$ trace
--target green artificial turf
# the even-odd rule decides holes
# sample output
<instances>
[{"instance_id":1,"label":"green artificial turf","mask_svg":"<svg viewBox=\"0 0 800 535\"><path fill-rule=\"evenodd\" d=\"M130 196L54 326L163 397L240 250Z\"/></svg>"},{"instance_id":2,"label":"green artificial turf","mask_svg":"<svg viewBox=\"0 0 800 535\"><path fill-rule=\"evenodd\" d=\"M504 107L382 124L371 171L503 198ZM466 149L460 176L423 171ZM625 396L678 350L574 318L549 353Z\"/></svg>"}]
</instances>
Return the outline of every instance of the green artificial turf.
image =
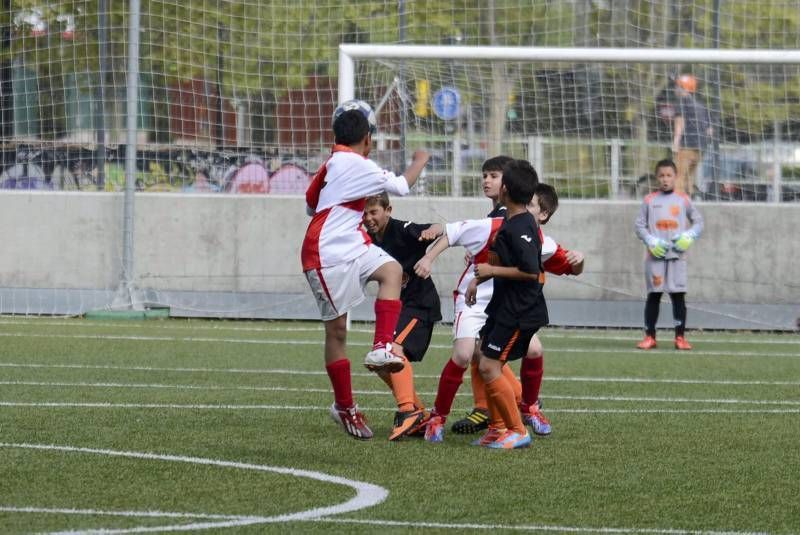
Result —
<instances>
[{"instance_id":1,"label":"green artificial turf","mask_svg":"<svg viewBox=\"0 0 800 535\"><path fill-rule=\"evenodd\" d=\"M659 333L660 348L646 353L635 349L639 331L545 329L540 334L545 347L544 411L552 420L553 434L520 451L491 451L469 446L474 437L447 433L443 444L432 445L419 438L388 442L395 405L384 384L360 365L371 341L371 324L356 324L349 337L355 396L377 437L361 442L347 436L327 415L332 396L322 362L323 333L319 323L188 320L129 321L0 317L0 533L191 527L188 531L240 533L327 532L359 533L425 531L446 533L470 531L593 532L800 532L800 338L795 334L689 332L695 350L681 353L671 349L669 333ZM438 328L424 362L415 365L416 386L423 401L432 405L440 372L450 353L449 329ZM365 490L366 505L340 514L338 507L357 497L354 481L382 487L389 496L373 505L375 494ZM449 420L461 418L471 407L468 373ZM306 512L331 507L320 516Z\"/></svg>"}]
</instances>

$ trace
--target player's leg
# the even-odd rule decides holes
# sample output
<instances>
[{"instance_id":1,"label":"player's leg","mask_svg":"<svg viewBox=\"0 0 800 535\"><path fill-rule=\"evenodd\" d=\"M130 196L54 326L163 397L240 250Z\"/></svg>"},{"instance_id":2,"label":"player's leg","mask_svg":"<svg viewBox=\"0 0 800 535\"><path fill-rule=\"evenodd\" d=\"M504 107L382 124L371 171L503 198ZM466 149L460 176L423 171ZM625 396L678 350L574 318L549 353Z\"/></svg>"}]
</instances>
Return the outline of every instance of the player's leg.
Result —
<instances>
[{"instance_id":1,"label":"player's leg","mask_svg":"<svg viewBox=\"0 0 800 535\"><path fill-rule=\"evenodd\" d=\"M334 393L334 403L330 409L331 417L344 428L347 433L356 438L363 439L370 439L374 435L366 423L366 420L354 401L352 391L350 361L345 355L346 343L346 316L343 315L333 320L325 321L325 355L326 371L329 377Z\"/></svg>"},{"instance_id":2,"label":"player's leg","mask_svg":"<svg viewBox=\"0 0 800 535\"><path fill-rule=\"evenodd\" d=\"M486 429L489 424L489 411L486 399L484 383L478 371L478 360L475 341L486 320L486 314L482 311L476 311L470 308L465 308L459 319L458 330L455 334L453 360L463 371L469 365L471 379L470 384L473 396L473 408L465 417L453 423L451 430L458 434L472 434ZM462 382L459 381L456 390ZM457 370L453 369L453 376Z\"/></svg>"},{"instance_id":3,"label":"player's leg","mask_svg":"<svg viewBox=\"0 0 800 535\"><path fill-rule=\"evenodd\" d=\"M691 350L693 346L685 339L685 332L687 311L684 292L669 293L671 299L673 314L675 325L675 348L681 350Z\"/></svg>"},{"instance_id":4,"label":"player's leg","mask_svg":"<svg viewBox=\"0 0 800 535\"><path fill-rule=\"evenodd\" d=\"M446 363L440 375L436 396L430 418L426 425L425 440L434 443L442 442L444 437L444 426L449 415L457 392L462 383L465 370L471 359L475 348L475 335L470 331L457 330L454 325L454 333L456 337L453 342L452 356ZM461 323L461 329L465 328Z\"/></svg>"},{"instance_id":5,"label":"player's leg","mask_svg":"<svg viewBox=\"0 0 800 535\"><path fill-rule=\"evenodd\" d=\"M331 417L343 427L348 434L360 439L369 439L374 435L367 425L363 414L359 411L352 394L350 362L346 355L346 313L364 298L357 275L353 275L352 265L342 265L329 268L311 270L305 273L308 282L319 308L324 323L325 333L324 356L325 365L334 393L334 402L330 410Z\"/></svg>"},{"instance_id":6,"label":"player's leg","mask_svg":"<svg viewBox=\"0 0 800 535\"><path fill-rule=\"evenodd\" d=\"M687 290L687 261L684 259L677 259L664 262L666 271L665 284L665 291L669 293L672 304L673 317L675 325L675 348L681 350L691 350L692 346L685 338L685 330L687 315L687 311L685 301L685 294Z\"/></svg>"},{"instance_id":7,"label":"player's leg","mask_svg":"<svg viewBox=\"0 0 800 535\"><path fill-rule=\"evenodd\" d=\"M549 420L542 414L539 404L539 398L544 371L543 346L538 336L534 334L529 344L527 353L523 359L520 369L520 377L522 384L522 402L520 408L524 422L531 427L534 433L538 435L548 435L552 432Z\"/></svg>"},{"instance_id":8,"label":"player's leg","mask_svg":"<svg viewBox=\"0 0 800 535\"><path fill-rule=\"evenodd\" d=\"M664 290L665 279L666 275L666 262L658 259L648 258L645 261L645 272L646 286L648 292L644 312L645 336L643 340L636 345L638 349L648 350L656 347L656 327L659 314L661 297Z\"/></svg>"},{"instance_id":9,"label":"player's leg","mask_svg":"<svg viewBox=\"0 0 800 535\"><path fill-rule=\"evenodd\" d=\"M424 321L404 309L400 315L393 344L393 351L399 355L404 360L404 367L399 371L391 374L391 385L398 409L395 415L393 429L388 440L396 440L408 434L417 428L424 416L422 409L415 405L416 393L414 386L413 369L409 361L414 360L418 361L427 349L432 333L432 324Z\"/></svg>"},{"instance_id":10,"label":"player's leg","mask_svg":"<svg viewBox=\"0 0 800 535\"><path fill-rule=\"evenodd\" d=\"M648 350L656 347L656 326L659 314L660 304L662 292L650 292L647 297L644 311L645 337L637 346L639 349Z\"/></svg>"},{"instance_id":11,"label":"player's leg","mask_svg":"<svg viewBox=\"0 0 800 535\"><path fill-rule=\"evenodd\" d=\"M394 332L402 307L402 303L399 298L401 289L402 267L393 258L376 246L370 245L367 253L359 257L360 277L363 285L370 281L376 281L379 285L378 292L374 307L375 313L375 330L372 350L367 355L365 359L365 366L372 371L377 371L383 369L393 372L399 371L404 365L404 360L390 351Z\"/></svg>"},{"instance_id":12,"label":"player's leg","mask_svg":"<svg viewBox=\"0 0 800 535\"><path fill-rule=\"evenodd\" d=\"M486 385L487 398L493 403L505 424L507 431L497 440L486 446L491 448L512 449L529 446L532 440L523 423L514 395L513 389L503 374L502 369L508 359L521 358L526 352L531 338L535 331L522 331L495 324L490 317L482 330L483 337L480 347L479 371Z\"/></svg>"},{"instance_id":13,"label":"player's leg","mask_svg":"<svg viewBox=\"0 0 800 535\"><path fill-rule=\"evenodd\" d=\"M478 363L478 359L474 358L470 366L471 380L471 386L473 397L473 408L469 414L464 418L454 423L452 427L453 431L460 434L468 434L475 433L487 428L489 425L489 401L487 397L485 383L479 371ZM522 391L522 387L521 383L510 366L504 365L501 371L511 386L514 392L515 398L518 404L521 402Z\"/></svg>"}]
</instances>

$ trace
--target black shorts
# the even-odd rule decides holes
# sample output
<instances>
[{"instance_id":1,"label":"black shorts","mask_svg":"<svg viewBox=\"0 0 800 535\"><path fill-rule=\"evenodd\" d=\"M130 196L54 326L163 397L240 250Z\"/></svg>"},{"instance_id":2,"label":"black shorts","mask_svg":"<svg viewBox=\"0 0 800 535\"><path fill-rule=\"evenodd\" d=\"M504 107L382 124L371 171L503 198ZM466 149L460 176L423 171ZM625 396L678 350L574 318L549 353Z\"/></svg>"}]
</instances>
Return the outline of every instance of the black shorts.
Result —
<instances>
[{"instance_id":1,"label":"black shorts","mask_svg":"<svg viewBox=\"0 0 800 535\"><path fill-rule=\"evenodd\" d=\"M503 362L516 360L524 357L527 352L531 340L539 328L522 329L496 324L490 315L480 332L482 354L488 358Z\"/></svg>"},{"instance_id":2,"label":"black shorts","mask_svg":"<svg viewBox=\"0 0 800 535\"><path fill-rule=\"evenodd\" d=\"M429 346L432 336L434 323L429 321L422 320L410 311L402 310L398 320L394 335L394 342L402 346L406 357L409 361L418 362L422 360Z\"/></svg>"}]
</instances>

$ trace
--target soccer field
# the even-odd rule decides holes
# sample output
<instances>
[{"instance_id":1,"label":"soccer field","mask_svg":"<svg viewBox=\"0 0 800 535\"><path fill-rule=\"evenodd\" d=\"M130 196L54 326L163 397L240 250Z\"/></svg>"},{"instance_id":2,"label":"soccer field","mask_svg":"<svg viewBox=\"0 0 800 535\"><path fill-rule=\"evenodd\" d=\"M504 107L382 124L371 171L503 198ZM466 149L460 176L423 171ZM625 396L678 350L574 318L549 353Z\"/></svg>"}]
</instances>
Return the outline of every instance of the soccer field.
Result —
<instances>
[{"instance_id":1,"label":"soccer field","mask_svg":"<svg viewBox=\"0 0 800 535\"><path fill-rule=\"evenodd\" d=\"M473 437L447 433L444 444L432 445L417 438L388 443L394 407L386 385L360 365L372 337L371 325L356 324L349 337L355 395L377 437L365 443L351 439L327 415L332 396L322 362L322 331L319 323L176 320L130 322L0 317L0 533L191 531L238 533L333 532L337 533L506 531L594 533L800 532L800 338L795 334L689 332L694 352L673 351L668 333L661 333L662 348L645 353L634 349L639 331L545 329L541 334L545 349L544 411L553 423L553 433L526 450L492 451L469 446ZM417 388L426 404L433 401L440 370L449 355L449 329L439 327L424 362L415 366ZM470 407L468 376L459 394L451 421L461 417Z\"/></svg>"}]
</instances>

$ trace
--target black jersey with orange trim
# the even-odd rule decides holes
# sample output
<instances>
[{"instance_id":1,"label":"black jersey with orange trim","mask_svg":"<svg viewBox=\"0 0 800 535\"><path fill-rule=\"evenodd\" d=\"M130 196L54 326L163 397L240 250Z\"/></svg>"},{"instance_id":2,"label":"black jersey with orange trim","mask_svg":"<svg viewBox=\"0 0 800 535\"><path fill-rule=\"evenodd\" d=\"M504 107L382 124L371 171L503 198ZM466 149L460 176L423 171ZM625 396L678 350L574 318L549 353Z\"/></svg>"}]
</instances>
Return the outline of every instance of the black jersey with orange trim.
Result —
<instances>
[{"instance_id":1,"label":"black jersey with orange trim","mask_svg":"<svg viewBox=\"0 0 800 535\"><path fill-rule=\"evenodd\" d=\"M440 299L432 278L420 278L414 272L414 266L425 254L430 242L419 240L421 232L429 228L432 224L421 224L390 218L384 231L382 240L375 234L370 234L373 243L383 249L399 262L403 269L403 284L400 298L405 310L412 310L421 320L433 322L442 320Z\"/></svg>"},{"instance_id":2,"label":"black jersey with orange trim","mask_svg":"<svg viewBox=\"0 0 800 535\"><path fill-rule=\"evenodd\" d=\"M542 237L533 215L526 211L507 219L498 232L491 250L495 255L501 266L516 267L522 272L540 275L535 281L521 281L497 277L493 278L494 286L492 297L486 309L486 313L494 318L495 323L525 329L532 329L546 326L549 321L546 303L542 290L542 275L544 271L541 264Z\"/></svg>"}]
</instances>

